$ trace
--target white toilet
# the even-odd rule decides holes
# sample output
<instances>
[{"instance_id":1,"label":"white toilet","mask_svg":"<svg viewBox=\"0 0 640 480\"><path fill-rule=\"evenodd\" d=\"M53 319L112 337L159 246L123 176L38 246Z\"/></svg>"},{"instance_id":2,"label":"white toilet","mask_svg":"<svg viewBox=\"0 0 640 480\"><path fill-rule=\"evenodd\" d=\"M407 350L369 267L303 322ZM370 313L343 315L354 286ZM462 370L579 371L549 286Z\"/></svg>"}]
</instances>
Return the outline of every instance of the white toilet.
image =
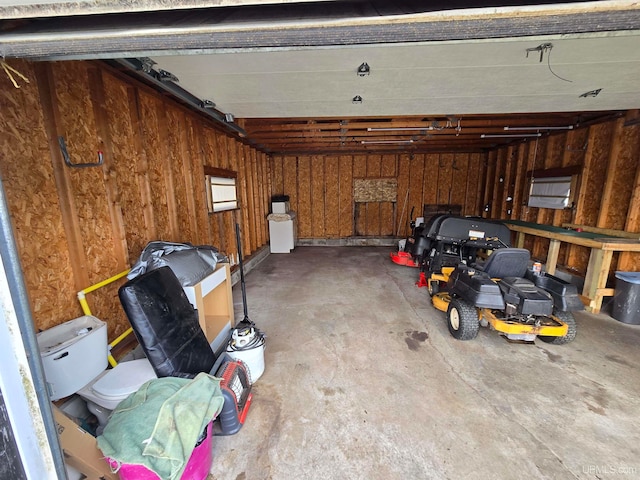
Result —
<instances>
[{"instance_id":1,"label":"white toilet","mask_svg":"<svg viewBox=\"0 0 640 480\"><path fill-rule=\"evenodd\" d=\"M54 401L76 393L86 401L88 409L96 416L100 424L98 435L102 431L112 410L125 398L139 389L142 384L157 377L151 365L146 358L119 363L114 369L107 369L108 344L106 323L92 316L84 316L66 322L37 334L37 340L41 354L46 379L51 400Z\"/></svg>"}]
</instances>

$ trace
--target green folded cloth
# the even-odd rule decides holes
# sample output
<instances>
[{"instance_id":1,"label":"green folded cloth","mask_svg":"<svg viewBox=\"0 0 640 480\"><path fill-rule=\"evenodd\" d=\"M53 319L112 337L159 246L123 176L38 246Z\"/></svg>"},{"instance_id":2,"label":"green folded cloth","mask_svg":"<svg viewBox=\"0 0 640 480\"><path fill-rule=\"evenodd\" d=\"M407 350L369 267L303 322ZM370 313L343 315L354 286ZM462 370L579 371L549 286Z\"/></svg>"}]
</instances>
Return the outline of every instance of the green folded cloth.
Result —
<instances>
[{"instance_id":1,"label":"green folded cloth","mask_svg":"<svg viewBox=\"0 0 640 480\"><path fill-rule=\"evenodd\" d=\"M220 379L201 372L193 380L170 377L151 380L142 385L139 390L122 401L114 411L102 435L97 438L97 443L103 454L121 464L136 464L143 465L154 472L163 480L174 480L180 477L203 430L221 411L224 401L220 387Z\"/></svg>"}]
</instances>

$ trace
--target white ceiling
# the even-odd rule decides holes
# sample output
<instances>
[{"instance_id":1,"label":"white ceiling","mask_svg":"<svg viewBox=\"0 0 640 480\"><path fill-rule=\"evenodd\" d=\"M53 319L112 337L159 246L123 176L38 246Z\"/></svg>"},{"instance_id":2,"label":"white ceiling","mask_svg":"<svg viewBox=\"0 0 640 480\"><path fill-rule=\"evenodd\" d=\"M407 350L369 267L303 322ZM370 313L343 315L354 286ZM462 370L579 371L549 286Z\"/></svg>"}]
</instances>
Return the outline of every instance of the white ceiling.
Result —
<instances>
[{"instance_id":1,"label":"white ceiling","mask_svg":"<svg viewBox=\"0 0 640 480\"><path fill-rule=\"evenodd\" d=\"M187 104L207 114L223 128L270 152L362 150L361 140L382 137L393 140L416 133L373 132L369 126L416 128L434 127L433 135L422 135L410 147L478 150L516 141L513 137L502 140L482 139L481 133L501 132L504 125L580 125L640 107L640 4L635 0L578 1L516 0L425 2L421 0L172 0L99 0L0 0L0 57L58 61L102 59L157 88L177 96ZM369 76L357 76L356 69L364 61L372 68ZM168 83L160 70L171 72L180 82ZM216 109L204 108L203 100L215 101ZM542 52L534 50L543 44L552 45ZM146 57L157 62L150 71ZM435 127L452 122L450 130ZM581 95L600 89L598 96ZM231 114L239 121L233 122L222 113ZM363 98L361 104L351 101L356 96Z\"/></svg>"},{"instance_id":2,"label":"white ceiling","mask_svg":"<svg viewBox=\"0 0 640 480\"><path fill-rule=\"evenodd\" d=\"M607 34L438 42L415 44L396 44L224 53L205 55L154 56L155 68L167 70L179 78L179 85L199 98L213 100L221 111L234 114L237 118L375 116L580 111L631 109L640 107L640 32L617 32ZM554 46L544 53L541 63L539 51L525 52L547 41ZM355 71L362 62L367 62L372 70L369 76L359 77ZM581 98L580 94L601 88L601 93L596 97ZM355 94L364 98L361 104L351 103Z\"/></svg>"}]
</instances>

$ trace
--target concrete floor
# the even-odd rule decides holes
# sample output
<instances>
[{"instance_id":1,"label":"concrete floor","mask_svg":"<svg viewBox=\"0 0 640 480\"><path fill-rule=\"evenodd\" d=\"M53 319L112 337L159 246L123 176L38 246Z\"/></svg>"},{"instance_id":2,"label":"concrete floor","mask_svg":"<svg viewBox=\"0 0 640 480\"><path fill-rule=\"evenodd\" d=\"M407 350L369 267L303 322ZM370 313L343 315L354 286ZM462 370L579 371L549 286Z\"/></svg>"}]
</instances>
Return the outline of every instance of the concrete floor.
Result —
<instances>
[{"instance_id":1,"label":"concrete floor","mask_svg":"<svg viewBox=\"0 0 640 480\"><path fill-rule=\"evenodd\" d=\"M250 318L267 334L266 371L253 387L254 399L244 427L236 436L214 438L214 463L210 477L219 480L302 479L515 479L640 478L640 327L623 324L604 315L577 313L578 335L575 341L564 346L511 344L485 327L474 341L460 342L449 335L444 314L432 308L426 289L416 288L417 270L393 265L386 247L298 247L290 254L271 255L246 277ZM236 317L242 318L240 286L234 287Z\"/></svg>"}]
</instances>

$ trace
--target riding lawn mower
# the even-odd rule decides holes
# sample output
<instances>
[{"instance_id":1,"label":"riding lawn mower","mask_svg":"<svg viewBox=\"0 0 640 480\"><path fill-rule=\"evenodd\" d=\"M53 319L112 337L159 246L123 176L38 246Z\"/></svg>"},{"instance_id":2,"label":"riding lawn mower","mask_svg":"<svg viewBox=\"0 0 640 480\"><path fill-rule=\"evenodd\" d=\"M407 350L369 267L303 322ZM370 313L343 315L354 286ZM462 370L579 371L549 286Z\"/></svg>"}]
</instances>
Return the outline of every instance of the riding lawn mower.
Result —
<instances>
[{"instance_id":1,"label":"riding lawn mower","mask_svg":"<svg viewBox=\"0 0 640 480\"><path fill-rule=\"evenodd\" d=\"M460 340L469 340L476 337L480 326L488 326L504 335L509 341L532 342L537 338L547 343L562 344L572 341L576 335L576 322L571 312L584 309L575 286L555 276L531 269L529 250L510 247L510 231L503 223L478 218L441 215L433 218L419 230L414 228L414 237L411 243L411 255L421 270L421 277L436 308L447 313L448 328L453 337ZM482 263L478 256L485 254L487 259Z\"/></svg>"}]
</instances>

